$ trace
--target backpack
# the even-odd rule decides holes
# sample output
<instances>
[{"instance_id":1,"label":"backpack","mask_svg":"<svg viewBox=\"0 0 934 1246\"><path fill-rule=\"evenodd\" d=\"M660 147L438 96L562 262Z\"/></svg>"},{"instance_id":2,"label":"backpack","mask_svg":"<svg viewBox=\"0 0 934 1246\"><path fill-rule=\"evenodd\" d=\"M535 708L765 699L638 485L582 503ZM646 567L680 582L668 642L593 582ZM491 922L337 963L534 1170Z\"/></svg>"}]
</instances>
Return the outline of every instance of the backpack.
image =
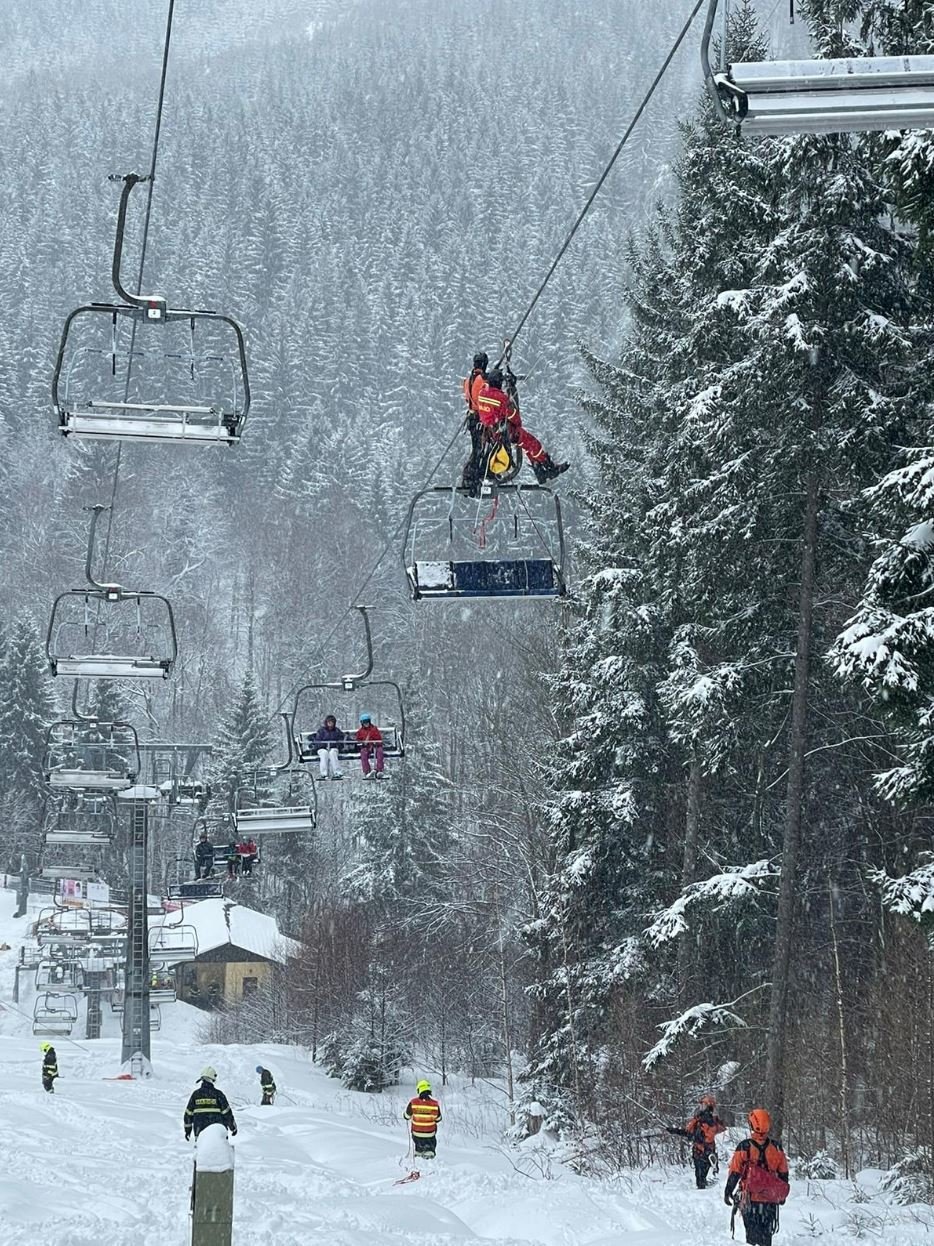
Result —
<instances>
[{"instance_id":1,"label":"backpack","mask_svg":"<svg viewBox=\"0 0 934 1246\"><path fill-rule=\"evenodd\" d=\"M762 1146L750 1138L748 1145L757 1147L759 1154L757 1161L752 1162L751 1155L743 1177L743 1189L745 1197L752 1203L784 1204L790 1190L789 1183L781 1176L769 1168L766 1157L767 1149L771 1141L769 1138Z\"/></svg>"}]
</instances>

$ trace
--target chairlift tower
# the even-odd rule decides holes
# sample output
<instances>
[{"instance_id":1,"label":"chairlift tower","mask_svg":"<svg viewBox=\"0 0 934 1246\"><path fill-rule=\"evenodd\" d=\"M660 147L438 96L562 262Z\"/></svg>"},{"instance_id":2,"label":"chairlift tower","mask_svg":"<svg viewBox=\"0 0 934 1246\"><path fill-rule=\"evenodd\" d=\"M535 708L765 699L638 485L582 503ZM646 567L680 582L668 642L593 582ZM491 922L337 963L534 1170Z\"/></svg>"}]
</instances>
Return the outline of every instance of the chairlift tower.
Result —
<instances>
[{"instance_id":1,"label":"chairlift tower","mask_svg":"<svg viewBox=\"0 0 934 1246\"><path fill-rule=\"evenodd\" d=\"M130 813L129 892L127 913L126 982L124 1005L121 1061L124 1067L136 1076L147 1077L151 1075L150 987L148 933L148 826L150 805L159 798L159 790L152 787L134 786L119 793L119 799L128 805Z\"/></svg>"}]
</instances>

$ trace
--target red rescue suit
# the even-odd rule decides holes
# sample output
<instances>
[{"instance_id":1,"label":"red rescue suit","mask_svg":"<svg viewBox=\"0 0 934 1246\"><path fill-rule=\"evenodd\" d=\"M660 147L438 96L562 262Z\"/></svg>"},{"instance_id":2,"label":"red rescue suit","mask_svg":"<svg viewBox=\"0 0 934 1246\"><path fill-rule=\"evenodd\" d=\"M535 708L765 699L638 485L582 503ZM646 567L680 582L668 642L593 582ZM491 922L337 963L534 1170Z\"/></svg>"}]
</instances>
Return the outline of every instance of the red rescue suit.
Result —
<instances>
[{"instance_id":1,"label":"red rescue suit","mask_svg":"<svg viewBox=\"0 0 934 1246\"><path fill-rule=\"evenodd\" d=\"M476 412L480 422L484 427L491 430L495 429L505 421L508 425L511 442L521 447L531 463L541 462L547 457L541 443L527 430L523 427L519 413L507 394L502 390L485 383L478 393L476 399Z\"/></svg>"}]
</instances>

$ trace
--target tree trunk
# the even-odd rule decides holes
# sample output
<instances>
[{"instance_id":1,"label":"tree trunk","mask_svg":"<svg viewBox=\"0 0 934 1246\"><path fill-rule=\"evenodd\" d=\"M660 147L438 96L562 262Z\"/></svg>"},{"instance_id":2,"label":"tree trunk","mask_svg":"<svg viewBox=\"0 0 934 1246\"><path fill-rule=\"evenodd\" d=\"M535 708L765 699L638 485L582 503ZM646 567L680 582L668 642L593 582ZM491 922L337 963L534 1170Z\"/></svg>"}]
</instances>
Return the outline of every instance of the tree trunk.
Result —
<instances>
[{"instance_id":1,"label":"tree trunk","mask_svg":"<svg viewBox=\"0 0 934 1246\"><path fill-rule=\"evenodd\" d=\"M835 978L835 985L840 1053L839 1103L841 1126L841 1140L845 1179L849 1180L852 1154L849 1123L848 1084L848 1054L844 1006L843 977L835 917L833 884L828 879L828 894L830 925Z\"/></svg>"},{"instance_id":2,"label":"tree trunk","mask_svg":"<svg viewBox=\"0 0 934 1246\"><path fill-rule=\"evenodd\" d=\"M681 884L682 891L695 881L700 817L703 773L697 749L692 752L687 785ZM693 945L691 933L687 932L680 941L678 960L678 981L679 997L685 999L693 960Z\"/></svg>"},{"instance_id":3,"label":"tree trunk","mask_svg":"<svg viewBox=\"0 0 934 1246\"><path fill-rule=\"evenodd\" d=\"M803 810L813 603L815 581L818 504L818 486L816 474L812 472L807 476L797 640L790 728L785 821L782 855L782 865L772 970L771 994L766 1054L765 1099L775 1121L775 1132L781 1134L785 1088L785 1033L798 878L798 860Z\"/></svg>"}]
</instances>

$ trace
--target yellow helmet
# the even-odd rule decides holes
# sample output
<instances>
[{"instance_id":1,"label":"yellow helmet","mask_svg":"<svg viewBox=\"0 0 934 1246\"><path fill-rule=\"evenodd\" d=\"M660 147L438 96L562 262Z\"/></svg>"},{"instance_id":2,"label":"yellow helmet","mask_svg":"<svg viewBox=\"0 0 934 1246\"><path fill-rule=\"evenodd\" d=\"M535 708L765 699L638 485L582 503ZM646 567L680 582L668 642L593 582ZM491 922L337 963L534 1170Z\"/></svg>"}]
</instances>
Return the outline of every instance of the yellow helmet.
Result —
<instances>
[{"instance_id":1,"label":"yellow helmet","mask_svg":"<svg viewBox=\"0 0 934 1246\"><path fill-rule=\"evenodd\" d=\"M490 456L488 463L488 469L489 473L496 476L501 475L507 471L511 465L511 460L509 455L504 447L498 446Z\"/></svg>"},{"instance_id":2,"label":"yellow helmet","mask_svg":"<svg viewBox=\"0 0 934 1246\"><path fill-rule=\"evenodd\" d=\"M51 1048L51 1043L47 1041L40 1042L40 1050L44 1053L48 1052Z\"/></svg>"},{"instance_id":3,"label":"yellow helmet","mask_svg":"<svg viewBox=\"0 0 934 1246\"><path fill-rule=\"evenodd\" d=\"M419 1094L431 1091L430 1082L422 1080L417 1083L416 1089Z\"/></svg>"}]
</instances>

